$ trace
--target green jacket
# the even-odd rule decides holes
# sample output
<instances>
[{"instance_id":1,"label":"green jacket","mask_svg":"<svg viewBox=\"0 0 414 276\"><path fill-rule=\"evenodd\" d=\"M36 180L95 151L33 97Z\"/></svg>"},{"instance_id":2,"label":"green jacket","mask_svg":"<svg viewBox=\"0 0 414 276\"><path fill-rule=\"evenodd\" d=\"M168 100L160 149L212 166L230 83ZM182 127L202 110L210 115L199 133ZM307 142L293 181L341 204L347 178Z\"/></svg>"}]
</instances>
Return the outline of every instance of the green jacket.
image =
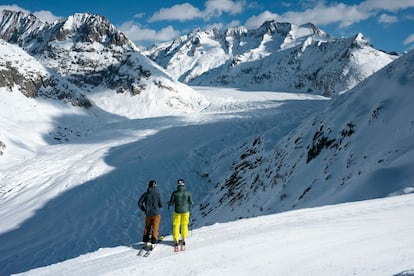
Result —
<instances>
[{"instance_id":1,"label":"green jacket","mask_svg":"<svg viewBox=\"0 0 414 276\"><path fill-rule=\"evenodd\" d=\"M177 190L172 193L171 196L170 200L168 203L168 207L172 205L174 205L174 211L177 213L181 214L189 212L193 204L193 202L191 192L185 189L184 185L179 185L178 187L177 185Z\"/></svg>"}]
</instances>

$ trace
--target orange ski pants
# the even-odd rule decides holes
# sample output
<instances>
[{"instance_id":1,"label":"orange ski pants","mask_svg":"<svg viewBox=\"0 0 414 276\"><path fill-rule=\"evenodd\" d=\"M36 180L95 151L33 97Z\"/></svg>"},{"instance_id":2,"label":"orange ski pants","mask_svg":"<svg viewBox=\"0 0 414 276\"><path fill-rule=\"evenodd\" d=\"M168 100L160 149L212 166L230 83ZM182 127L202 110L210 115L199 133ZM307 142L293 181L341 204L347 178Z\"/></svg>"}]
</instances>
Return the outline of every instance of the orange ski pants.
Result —
<instances>
[{"instance_id":1,"label":"orange ski pants","mask_svg":"<svg viewBox=\"0 0 414 276\"><path fill-rule=\"evenodd\" d=\"M158 238L159 232L158 232L161 219L161 215L157 215L155 216L146 216L145 225L143 236L143 242L149 242L151 236L151 243L155 244L158 240Z\"/></svg>"}]
</instances>

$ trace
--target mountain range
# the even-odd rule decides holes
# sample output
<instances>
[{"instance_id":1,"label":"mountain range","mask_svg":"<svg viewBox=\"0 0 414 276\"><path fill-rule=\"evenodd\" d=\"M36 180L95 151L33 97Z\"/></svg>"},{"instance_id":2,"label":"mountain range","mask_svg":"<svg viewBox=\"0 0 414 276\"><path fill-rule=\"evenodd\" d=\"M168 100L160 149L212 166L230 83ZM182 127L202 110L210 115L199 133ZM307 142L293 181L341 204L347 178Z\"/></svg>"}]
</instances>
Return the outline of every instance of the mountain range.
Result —
<instances>
[{"instance_id":1,"label":"mountain range","mask_svg":"<svg viewBox=\"0 0 414 276\"><path fill-rule=\"evenodd\" d=\"M334 38L310 23L298 26L290 23L282 23L274 21L267 21L257 29L251 30L241 27L224 30L212 29L205 31L195 30L170 42L160 44L148 48L145 54L162 66L176 79L190 85L235 87L246 90L260 90L301 92L332 96L345 92L361 81L398 57L395 53L388 53L375 49L364 37L361 33L349 38Z\"/></svg>"}]
</instances>

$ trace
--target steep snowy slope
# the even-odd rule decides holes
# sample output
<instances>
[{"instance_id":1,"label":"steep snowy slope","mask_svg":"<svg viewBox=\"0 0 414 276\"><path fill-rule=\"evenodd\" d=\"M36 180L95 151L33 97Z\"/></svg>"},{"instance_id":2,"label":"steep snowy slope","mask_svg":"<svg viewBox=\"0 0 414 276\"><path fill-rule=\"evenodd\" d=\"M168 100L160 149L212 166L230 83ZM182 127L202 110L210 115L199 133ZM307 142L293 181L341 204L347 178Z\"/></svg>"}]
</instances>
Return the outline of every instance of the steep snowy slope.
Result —
<instances>
[{"instance_id":1,"label":"steep snowy slope","mask_svg":"<svg viewBox=\"0 0 414 276\"><path fill-rule=\"evenodd\" d=\"M223 31L215 29L204 31L196 30L169 43L160 44L149 49L146 53L149 57L164 67L174 77L179 80L192 85L210 85L237 87L250 90L259 90L307 92L329 96L335 95L352 87L393 60L398 57L376 50L360 33L350 38L332 38L312 24L297 26L293 24L270 21L255 30L248 30L242 27L233 28Z\"/></svg>"},{"instance_id":2,"label":"steep snowy slope","mask_svg":"<svg viewBox=\"0 0 414 276\"><path fill-rule=\"evenodd\" d=\"M215 165L206 170L209 180L217 186L206 196L197 213L197 217L205 217L196 221L199 226L218 221L226 221L231 217L235 219L299 208L317 206L322 204L344 202L374 198L413 191L414 176L412 170L414 163L414 110L412 106L414 99L414 52L413 50L361 83L349 92L335 99L327 109L312 116L283 139L275 139L280 133L280 127L276 127L271 131L259 135L250 143L239 150L239 160L234 162L231 170L223 181L223 173L215 173L215 168L220 167L220 160L216 160Z\"/></svg>"}]
</instances>

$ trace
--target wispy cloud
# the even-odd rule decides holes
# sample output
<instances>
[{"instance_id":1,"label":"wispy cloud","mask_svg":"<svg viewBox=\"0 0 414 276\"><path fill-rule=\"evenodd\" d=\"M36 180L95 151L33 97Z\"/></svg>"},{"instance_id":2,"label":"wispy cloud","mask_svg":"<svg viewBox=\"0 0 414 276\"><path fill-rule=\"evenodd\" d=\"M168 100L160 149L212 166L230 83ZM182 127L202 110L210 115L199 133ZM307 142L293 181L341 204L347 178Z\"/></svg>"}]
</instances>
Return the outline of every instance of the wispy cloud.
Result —
<instances>
[{"instance_id":1,"label":"wispy cloud","mask_svg":"<svg viewBox=\"0 0 414 276\"><path fill-rule=\"evenodd\" d=\"M381 14L379 17L378 22L388 24L394 23L398 22L398 17L396 16L391 16L387 14Z\"/></svg>"},{"instance_id":2,"label":"wispy cloud","mask_svg":"<svg viewBox=\"0 0 414 276\"><path fill-rule=\"evenodd\" d=\"M171 40L175 38L180 35L180 32L176 30L171 26L168 26L160 30L155 30L146 28L142 26L131 21L128 21L119 26L119 30L126 34L130 40L134 41L135 43L139 44L143 42L157 42Z\"/></svg>"},{"instance_id":3,"label":"wispy cloud","mask_svg":"<svg viewBox=\"0 0 414 276\"><path fill-rule=\"evenodd\" d=\"M145 13L138 13L134 15L134 18L138 18L136 19L143 18L145 15Z\"/></svg>"},{"instance_id":4,"label":"wispy cloud","mask_svg":"<svg viewBox=\"0 0 414 276\"><path fill-rule=\"evenodd\" d=\"M197 19L203 19L208 20L213 17L223 15L224 13L231 14L236 14L242 12L244 6L244 2L240 1L222 0L208 0L205 4L205 9L201 10L189 3L179 4L173 6L168 8L162 8L157 12L153 14L149 20L149 22L170 20L187 21Z\"/></svg>"},{"instance_id":5,"label":"wispy cloud","mask_svg":"<svg viewBox=\"0 0 414 276\"><path fill-rule=\"evenodd\" d=\"M390 11L395 12L400 10L414 7L414 0L366 0L359 4L359 8L365 10L369 11L380 10Z\"/></svg>"},{"instance_id":6,"label":"wispy cloud","mask_svg":"<svg viewBox=\"0 0 414 276\"><path fill-rule=\"evenodd\" d=\"M414 43L414 34L412 34L406 38L403 43L405 44L403 45L406 45Z\"/></svg>"}]
</instances>

